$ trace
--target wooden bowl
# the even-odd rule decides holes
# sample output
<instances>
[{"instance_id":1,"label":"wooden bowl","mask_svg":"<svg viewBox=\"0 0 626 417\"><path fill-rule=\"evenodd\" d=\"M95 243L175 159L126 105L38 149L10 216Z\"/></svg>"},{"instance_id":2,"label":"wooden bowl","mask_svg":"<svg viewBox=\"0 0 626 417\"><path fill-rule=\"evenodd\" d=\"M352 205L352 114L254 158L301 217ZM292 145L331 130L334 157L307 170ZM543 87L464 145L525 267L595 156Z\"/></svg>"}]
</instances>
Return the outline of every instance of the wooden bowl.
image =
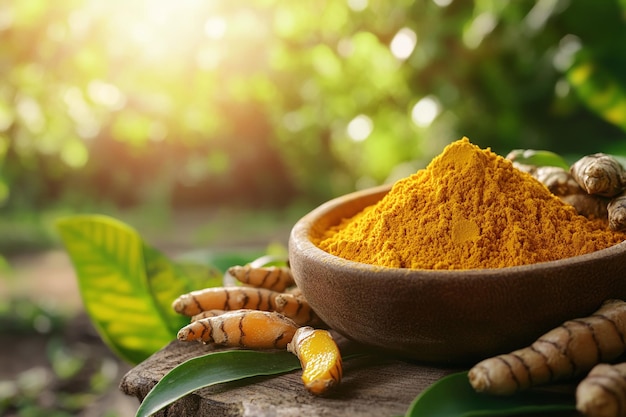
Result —
<instances>
[{"instance_id":1,"label":"wooden bowl","mask_svg":"<svg viewBox=\"0 0 626 417\"><path fill-rule=\"evenodd\" d=\"M327 253L311 242L311 236L320 236L327 228L377 202L388 192L390 187L384 186L346 195L327 202L306 215L293 226L289 242L289 259L296 283L317 314L332 328L352 340L396 354L426 362L455 364L468 363L493 355L524 347L546 332L567 320L586 316L594 312L606 298L626 298L626 242L589 254L561 260L499 269L447 270L418 270L380 267L351 261Z\"/></svg>"}]
</instances>

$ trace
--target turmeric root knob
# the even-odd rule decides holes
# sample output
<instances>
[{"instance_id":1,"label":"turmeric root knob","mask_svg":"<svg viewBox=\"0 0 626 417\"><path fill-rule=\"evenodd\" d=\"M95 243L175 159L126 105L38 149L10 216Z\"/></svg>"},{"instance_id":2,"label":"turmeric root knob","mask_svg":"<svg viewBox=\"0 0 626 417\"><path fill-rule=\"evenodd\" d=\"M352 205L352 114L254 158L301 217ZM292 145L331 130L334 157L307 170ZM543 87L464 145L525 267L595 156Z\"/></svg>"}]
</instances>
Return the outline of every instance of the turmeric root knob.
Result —
<instances>
[{"instance_id":1,"label":"turmeric root knob","mask_svg":"<svg viewBox=\"0 0 626 417\"><path fill-rule=\"evenodd\" d=\"M295 334L291 342L287 345L287 349L296 355L300 361L303 370L302 379L303 383L307 390L313 394L318 395L324 394L330 389L340 383L342 376L342 361L339 349L329 332L325 330L316 329L306 326L298 329Z\"/></svg>"},{"instance_id":2,"label":"turmeric root knob","mask_svg":"<svg viewBox=\"0 0 626 417\"><path fill-rule=\"evenodd\" d=\"M626 417L626 363L621 363L616 365L600 364L594 367L590 372L587 377L580 382L576 391L576 409L588 417Z\"/></svg>"},{"instance_id":3,"label":"turmeric root knob","mask_svg":"<svg viewBox=\"0 0 626 417\"><path fill-rule=\"evenodd\" d=\"M570 167L572 175L582 188L586 190L589 194L595 194L607 197L612 197L620 193L624 188L626 176L624 169L620 163L615 158L610 155L599 153L588 155L580 159Z\"/></svg>"},{"instance_id":4,"label":"turmeric root knob","mask_svg":"<svg viewBox=\"0 0 626 417\"><path fill-rule=\"evenodd\" d=\"M626 349L626 302L619 300L608 300L591 316L566 322L542 336L530 346L510 353L483 360L472 368L469 372L470 383L476 391L500 395L509 395L533 386L564 380L588 371L598 363L617 359Z\"/></svg>"}]
</instances>

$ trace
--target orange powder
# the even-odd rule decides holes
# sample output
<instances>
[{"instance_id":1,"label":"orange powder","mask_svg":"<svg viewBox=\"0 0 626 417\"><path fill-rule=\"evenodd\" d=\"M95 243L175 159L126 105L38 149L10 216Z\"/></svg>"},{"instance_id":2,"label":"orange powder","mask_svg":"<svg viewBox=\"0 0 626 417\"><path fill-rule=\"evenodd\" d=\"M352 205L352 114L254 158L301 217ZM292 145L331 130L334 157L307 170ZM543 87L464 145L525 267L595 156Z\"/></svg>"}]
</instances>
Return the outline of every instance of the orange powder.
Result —
<instances>
[{"instance_id":1,"label":"orange powder","mask_svg":"<svg viewBox=\"0 0 626 417\"><path fill-rule=\"evenodd\" d=\"M382 266L418 269L465 269L498 268L556 260L588 253L609 247L625 240L626 234L611 232L605 222L588 219L577 214L574 209L549 192L547 188L529 175L518 170L507 160L488 150L482 150L464 138L451 144L424 169L394 184L391 190L382 200L327 231L316 243L320 248L330 253L350 260Z\"/></svg>"}]
</instances>

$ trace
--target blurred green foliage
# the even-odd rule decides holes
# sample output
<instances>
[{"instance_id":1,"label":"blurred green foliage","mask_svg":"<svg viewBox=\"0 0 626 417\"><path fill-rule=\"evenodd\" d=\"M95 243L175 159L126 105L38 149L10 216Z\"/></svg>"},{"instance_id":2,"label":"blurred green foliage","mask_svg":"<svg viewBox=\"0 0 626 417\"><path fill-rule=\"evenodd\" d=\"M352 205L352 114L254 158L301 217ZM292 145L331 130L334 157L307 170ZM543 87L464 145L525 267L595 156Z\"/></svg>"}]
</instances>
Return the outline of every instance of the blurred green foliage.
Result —
<instances>
[{"instance_id":1,"label":"blurred green foliage","mask_svg":"<svg viewBox=\"0 0 626 417\"><path fill-rule=\"evenodd\" d=\"M86 319L81 316L70 317L52 309L47 309L25 298L0 302L0 342L13 347L11 358L4 361L19 365L5 369L0 379L0 415L26 417L44 415L58 417L66 417L80 415L101 415L116 416L115 404L106 403L106 395L117 388L120 374L123 370L122 364L101 342Z\"/></svg>"},{"instance_id":2,"label":"blurred green foliage","mask_svg":"<svg viewBox=\"0 0 626 417\"><path fill-rule=\"evenodd\" d=\"M0 3L0 199L5 210L37 209L59 201L74 208L86 203L189 205L237 203L251 207L285 205L299 198L317 203L338 194L404 176L425 165L444 145L465 135L475 143L501 153L520 148L541 148L568 155L605 151L626 154L626 53L625 2L621 0L570 1L566 0L469 1L451 0L329 0L306 2L278 0L214 1L70 0L11 0Z\"/></svg>"}]
</instances>

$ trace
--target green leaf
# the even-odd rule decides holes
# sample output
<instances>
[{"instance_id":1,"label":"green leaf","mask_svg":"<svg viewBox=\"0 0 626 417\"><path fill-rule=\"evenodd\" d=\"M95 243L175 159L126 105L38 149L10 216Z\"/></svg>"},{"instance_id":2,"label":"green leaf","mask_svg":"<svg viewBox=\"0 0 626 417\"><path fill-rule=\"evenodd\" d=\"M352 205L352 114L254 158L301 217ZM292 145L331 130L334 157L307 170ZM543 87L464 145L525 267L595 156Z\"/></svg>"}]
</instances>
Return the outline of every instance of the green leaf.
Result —
<instances>
[{"instance_id":1,"label":"green leaf","mask_svg":"<svg viewBox=\"0 0 626 417\"><path fill-rule=\"evenodd\" d=\"M286 351L274 352L265 352L245 350L230 350L210 353L206 355L190 359L174 368L157 383L144 399L137 412L136 417L147 417L184 396L198 389L221 383L244 379L255 376L280 374L295 370L300 368L300 363L296 356Z\"/></svg>"},{"instance_id":2,"label":"green leaf","mask_svg":"<svg viewBox=\"0 0 626 417\"><path fill-rule=\"evenodd\" d=\"M144 255L146 264L147 284L155 300L155 305L169 330L171 334L176 334L180 328L189 323L189 318L175 312L171 306L173 301L181 295L195 290L222 285L222 273L211 266L185 262L173 262L155 249L144 244Z\"/></svg>"},{"instance_id":3,"label":"green leaf","mask_svg":"<svg viewBox=\"0 0 626 417\"><path fill-rule=\"evenodd\" d=\"M132 363L140 362L172 340L175 336L168 327L166 318L149 288L144 251L146 250L148 263L153 264L161 260L155 251L149 250L135 230L120 222L105 216L93 216L86 215L69 217L58 221L57 226L75 269L84 306L100 335L110 348L122 358Z\"/></svg>"},{"instance_id":4,"label":"green leaf","mask_svg":"<svg viewBox=\"0 0 626 417\"><path fill-rule=\"evenodd\" d=\"M535 415L535 413L545 413L569 411L574 411L575 407L573 395L554 391L531 391L505 397L476 393L469 383L467 372L459 372L447 376L441 379L420 394L411 405L405 417L419 417L423 416L436 417L475 417L488 416Z\"/></svg>"},{"instance_id":5,"label":"green leaf","mask_svg":"<svg viewBox=\"0 0 626 417\"><path fill-rule=\"evenodd\" d=\"M580 99L587 107L608 122L626 131L626 87L609 69L593 58L591 51L583 48L577 55L576 61L567 72L567 78Z\"/></svg>"},{"instance_id":6,"label":"green leaf","mask_svg":"<svg viewBox=\"0 0 626 417\"><path fill-rule=\"evenodd\" d=\"M544 150L522 149L517 149L510 152L507 158L512 160L517 163L534 166L553 166L562 168L568 170L570 165L558 154Z\"/></svg>"}]
</instances>

